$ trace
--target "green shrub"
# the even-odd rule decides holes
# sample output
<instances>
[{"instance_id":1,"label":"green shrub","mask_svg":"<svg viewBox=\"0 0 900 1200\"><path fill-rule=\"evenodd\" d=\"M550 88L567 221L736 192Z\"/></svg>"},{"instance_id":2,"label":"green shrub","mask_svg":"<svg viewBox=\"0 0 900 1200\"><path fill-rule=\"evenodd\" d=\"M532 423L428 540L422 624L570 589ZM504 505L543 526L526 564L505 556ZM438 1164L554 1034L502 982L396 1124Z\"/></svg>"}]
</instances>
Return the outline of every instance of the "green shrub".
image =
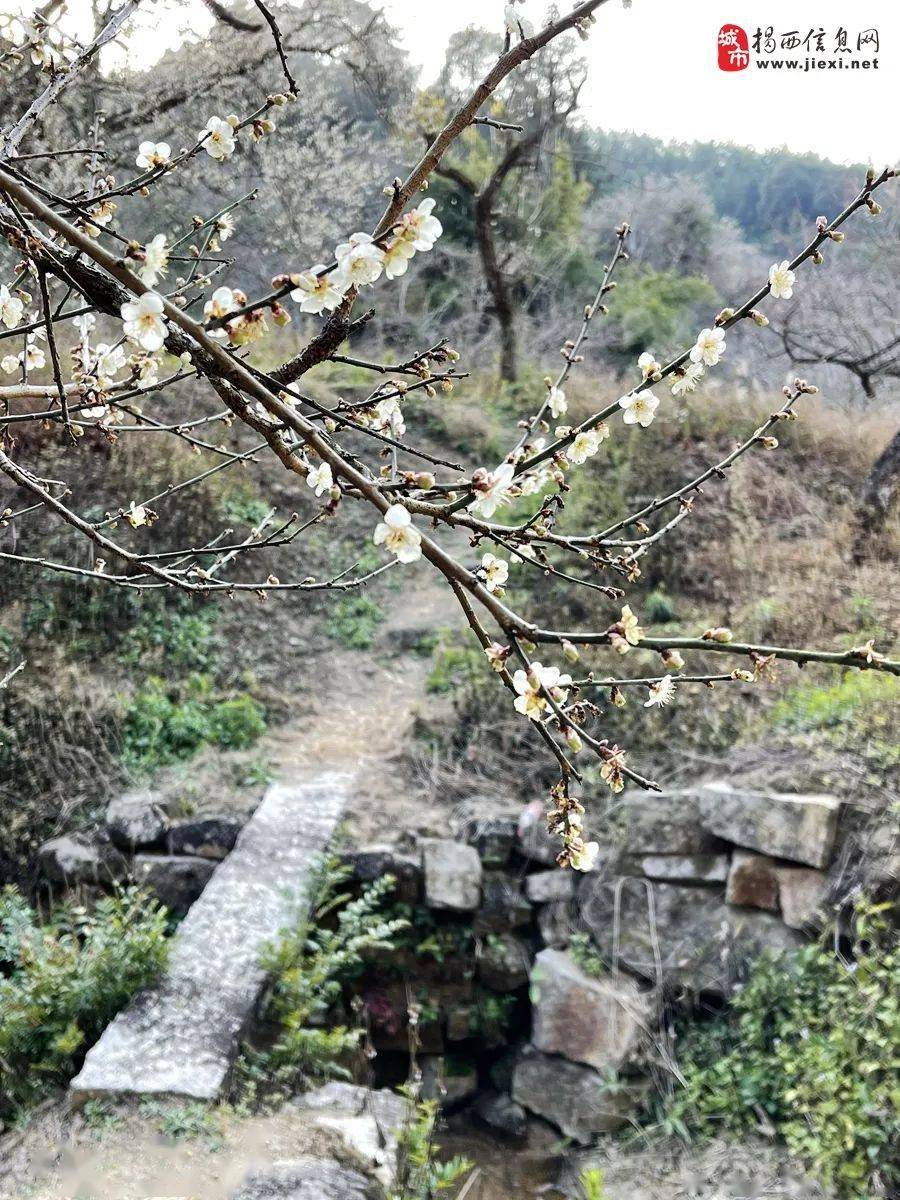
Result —
<instances>
[{"instance_id":1,"label":"green shrub","mask_svg":"<svg viewBox=\"0 0 900 1200\"><path fill-rule=\"evenodd\" d=\"M101 900L92 912L71 905L60 908L48 924L40 927L31 908L14 888L0 892L0 1111L6 1116L32 1104L52 1088L66 1082L109 1021L139 989L156 979L166 962L166 911L133 888Z\"/></svg>"},{"instance_id":2,"label":"green shrub","mask_svg":"<svg viewBox=\"0 0 900 1200\"><path fill-rule=\"evenodd\" d=\"M406 1123L398 1132L398 1165L393 1185L388 1194L388 1200L434 1200L439 1193L447 1191L472 1169L474 1164L459 1156L442 1163L437 1160L439 1149L435 1137L439 1106L436 1100L417 1100L415 1090L408 1086L402 1089L409 1102L409 1117Z\"/></svg>"},{"instance_id":3,"label":"green shrub","mask_svg":"<svg viewBox=\"0 0 900 1200\"><path fill-rule=\"evenodd\" d=\"M837 682L821 685L810 682L803 682L789 689L771 711L769 721L773 727L797 735L817 735L843 749L852 746L866 757L885 767L900 765L900 745L896 739L897 684L893 678L874 672L851 671Z\"/></svg>"},{"instance_id":4,"label":"green shrub","mask_svg":"<svg viewBox=\"0 0 900 1200\"><path fill-rule=\"evenodd\" d=\"M151 678L130 701L122 723L122 761L127 768L137 774L149 773L162 766L188 758L204 745L211 744L231 749L247 748L266 731L265 713L257 701L248 695L219 699L213 696L209 679L201 675L192 675L181 685L168 686L159 678Z\"/></svg>"},{"instance_id":5,"label":"green shrub","mask_svg":"<svg viewBox=\"0 0 900 1200\"><path fill-rule=\"evenodd\" d=\"M378 626L384 621L385 615L380 606L363 594L352 594L338 602L326 625L326 634L350 649L369 649L373 645Z\"/></svg>"},{"instance_id":6,"label":"green shrub","mask_svg":"<svg viewBox=\"0 0 900 1200\"><path fill-rule=\"evenodd\" d=\"M407 925L403 919L389 919L383 912L386 898L395 885L394 877L386 876L369 886L354 900L343 889L350 871L333 858L324 858L312 878L296 926L284 932L280 941L266 952L262 961L272 980L263 1015L278 1031L271 1045L264 1049L245 1047L237 1073L245 1105L264 1095L286 1095L316 1077L348 1077L345 1061L358 1046L361 1031L325 1020L342 999L344 985L362 971L366 953L393 948L393 938Z\"/></svg>"},{"instance_id":7,"label":"green shrub","mask_svg":"<svg viewBox=\"0 0 900 1200\"><path fill-rule=\"evenodd\" d=\"M724 1017L710 1025L689 1029L681 1040L680 1066L685 1083L666 1115L669 1128L684 1136L750 1132L757 1127L763 1112L792 1151L840 1196L860 1200L900 1184L900 945L882 907L858 911L859 951L852 965L824 946L811 945L788 957L762 959Z\"/></svg>"}]
</instances>

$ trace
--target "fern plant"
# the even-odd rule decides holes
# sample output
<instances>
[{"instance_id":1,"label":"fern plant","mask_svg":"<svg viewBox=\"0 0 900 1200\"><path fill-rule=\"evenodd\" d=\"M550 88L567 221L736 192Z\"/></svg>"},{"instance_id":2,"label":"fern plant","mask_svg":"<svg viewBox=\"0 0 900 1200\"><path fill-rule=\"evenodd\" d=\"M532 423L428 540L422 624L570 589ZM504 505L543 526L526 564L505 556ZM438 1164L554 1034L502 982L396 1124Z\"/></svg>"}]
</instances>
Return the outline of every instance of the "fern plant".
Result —
<instances>
[{"instance_id":1,"label":"fern plant","mask_svg":"<svg viewBox=\"0 0 900 1200\"><path fill-rule=\"evenodd\" d=\"M445 1162L438 1161L439 1146L435 1143L435 1129L439 1113L438 1101L418 1099L415 1087L408 1084L401 1090L408 1100L408 1119L398 1133L397 1167L395 1179L387 1200L432 1200L461 1180L472 1168L473 1164L461 1156L456 1156Z\"/></svg>"}]
</instances>

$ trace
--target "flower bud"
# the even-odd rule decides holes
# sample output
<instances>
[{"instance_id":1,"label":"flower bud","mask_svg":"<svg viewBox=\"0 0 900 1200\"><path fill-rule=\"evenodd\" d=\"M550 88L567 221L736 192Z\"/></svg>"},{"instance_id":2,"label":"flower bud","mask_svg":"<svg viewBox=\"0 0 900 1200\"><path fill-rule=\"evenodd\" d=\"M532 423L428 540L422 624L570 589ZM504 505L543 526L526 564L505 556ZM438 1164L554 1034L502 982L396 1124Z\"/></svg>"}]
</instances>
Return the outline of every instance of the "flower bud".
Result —
<instances>
[{"instance_id":1,"label":"flower bud","mask_svg":"<svg viewBox=\"0 0 900 1200\"><path fill-rule=\"evenodd\" d=\"M575 664L580 658L580 654L577 648L571 641L564 639L562 642L562 648L564 656L567 662Z\"/></svg>"},{"instance_id":2,"label":"flower bud","mask_svg":"<svg viewBox=\"0 0 900 1200\"><path fill-rule=\"evenodd\" d=\"M669 669L674 670L679 670L683 669L685 662L679 651L672 649L668 649L663 652L661 656L663 664Z\"/></svg>"},{"instance_id":3,"label":"flower bud","mask_svg":"<svg viewBox=\"0 0 900 1200\"><path fill-rule=\"evenodd\" d=\"M712 641L719 643L727 643L733 640L733 636L732 631L726 627L718 627L706 630L702 636L703 640Z\"/></svg>"}]
</instances>

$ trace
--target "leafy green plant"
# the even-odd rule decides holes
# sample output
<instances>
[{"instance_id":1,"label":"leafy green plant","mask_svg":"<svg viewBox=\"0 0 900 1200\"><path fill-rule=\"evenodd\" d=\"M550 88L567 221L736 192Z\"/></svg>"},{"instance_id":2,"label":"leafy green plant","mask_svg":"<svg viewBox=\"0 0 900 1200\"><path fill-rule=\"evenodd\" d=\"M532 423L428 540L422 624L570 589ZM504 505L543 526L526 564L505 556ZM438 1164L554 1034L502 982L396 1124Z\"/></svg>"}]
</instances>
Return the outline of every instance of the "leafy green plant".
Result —
<instances>
[{"instance_id":1,"label":"leafy green plant","mask_svg":"<svg viewBox=\"0 0 900 1200\"><path fill-rule=\"evenodd\" d=\"M810 945L790 957L767 957L757 964L746 987L735 999L728 1014L710 1025L687 1030L682 1038L680 1066L685 1083L664 1116L669 1129L684 1137L753 1130L763 1112L789 1147L840 1197L861 1200L880 1188L890 1190L900 1182L900 945L887 913L892 906L860 907L857 916L858 947L855 962L849 964L826 946Z\"/></svg>"},{"instance_id":2,"label":"leafy green plant","mask_svg":"<svg viewBox=\"0 0 900 1200\"><path fill-rule=\"evenodd\" d=\"M353 594L339 601L325 626L327 635L350 649L369 649L373 645L378 627L385 620L385 615L380 606L365 595Z\"/></svg>"},{"instance_id":3,"label":"leafy green plant","mask_svg":"<svg viewBox=\"0 0 900 1200\"><path fill-rule=\"evenodd\" d=\"M409 1102L409 1115L406 1123L398 1132L398 1165L395 1179L387 1200L432 1200L440 1193L446 1191L462 1179L472 1168L473 1164L461 1156L456 1156L446 1162L438 1161L439 1148L435 1140L435 1130L439 1114L438 1101L418 1099L415 1089L407 1085L401 1090Z\"/></svg>"},{"instance_id":4,"label":"leafy green plant","mask_svg":"<svg viewBox=\"0 0 900 1200\"><path fill-rule=\"evenodd\" d=\"M603 1172L598 1168L588 1168L582 1172L579 1182L583 1196L583 1200L607 1200L607 1194L605 1189Z\"/></svg>"},{"instance_id":5,"label":"leafy green plant","mask_svg":"<svg viewBox=\"0 0 900 1200\"><path fill-rule=\"evenodd\" d=\"M311 880L297 925L284 933L280 941L266 952L262 963L273 978L263 1016L278 1029L273 1042L264 1049L245 1047L239 1069L245 1105L264 1095L284 1095L316 1077L348 1077L345 1060L359 1045L360 1031L325 1020L343 997L343 986L362 972L365 954L393 949L395 936L407 925L404 919L386 917L383 906L396 881L389 874L367 887L355 900L344 890L350 871L331 856L323 859Z\"/></svg>"},{"instance_id":6,"label":"leafy green plant","mask_svg":"<svg viewBox=\"0 0 900 1200\"><path fill-rule=\"evenodd\" d=\"M584 973L594 978L604 978L608 973L608 969L600 956L589 935L582 933L576 933L571 936L569 947L569 952L576 963Z\"/></svg>"},{"instance_id":7,"label":"leafy green plant","mask_svg":"<svg viewBox=\"0 0 900 1200\"><path fill-rule=\"evenodd\" d=\"M147 608L128 635L122 661L131 666L144 665L151 660L166 668L185 668L189 670L209 672L215 668L221 648L216 629L218 611L215 607L175 609L156 606Z\"/></svg>"},{"instance_id":8,"label":"leafy green plant","mask_svg":"<svg viewBox=\"0 0 900 1200\"><path fill-rule=\"evenodd\" d=\"M217 1109L201 1102L189 1102L181 1104L172 1104L146 1098L141 1104L141 1115L153 1121L162 1136L169 1141L204 1139L210 1150L218 1150L221 1145L221 1116Z\"/></svg>"},{"instance_id":9,"label":"leafy green plant","mask_svg":"<svg viewBox=\"0 0 900 1200\"><path fill-rule=\"evenodd\" d=\"M868 759L883 767L900 765L900 749L895 734L897 699L896 683L893 679L873 672L847 673L839 682L823 686L807 681L790 688L771 710L768 721L773 727L801 737L816 736L845 750L849 743Z\"/></svg>"},{"instance_id":10,"label":"leafy green plant","mask_svg":"<svg viewBox=\"0 0 900 1200\"><path fill-rule=\"evenodd\" d=\"M124 1123L124 1117L114 1109L113 1105L108 1101L97 1099L85 1101L82 1111L82 1117L86 1126L98 1140L107 1134L121 1127Z\"/></svg>"},{"instance_id":11,"label":"leafy green plant","mask_svg":"<svg viewBox=\"0 0 900 1200\"><path fill-rule=\"evenodd\" d=\"M0 1110L5 1115L30 1106L49 1090L67 1080L110 1020L138 990L155 979L164 967L167 953L165 911L135 888L101 899L91 912L74 905L59 907L48 924L42 926L16 889L7 887L0 895Z\"/></svg>"},{"instance_id":12,"label":"leafy green plant","mask_svg":"<svg viewBox=\"0 0 900 1200\"><path fill-rule=\"evenodd\" d=\"M136 773L148 773L160 767L189 757L204 745L209 744L235 749L248 748L266 729L264 710L255 699L245 694L224 699L216 698L206 675L191 675L183 684L169 686L157 678L151 678L130 702L122 724L122 759L125 766Z\"/></svg>"}]
</instances>

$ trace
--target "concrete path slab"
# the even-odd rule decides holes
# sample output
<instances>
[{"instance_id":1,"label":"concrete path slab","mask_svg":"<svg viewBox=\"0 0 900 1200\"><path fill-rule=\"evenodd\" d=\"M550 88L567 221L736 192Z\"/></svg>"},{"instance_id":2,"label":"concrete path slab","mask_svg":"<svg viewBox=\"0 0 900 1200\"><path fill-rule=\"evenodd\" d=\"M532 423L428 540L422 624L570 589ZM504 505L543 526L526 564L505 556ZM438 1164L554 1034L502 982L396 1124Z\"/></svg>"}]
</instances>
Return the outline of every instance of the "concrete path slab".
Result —
<instances>
[{"instance_id":1,"label":"concrete path slab","mask_svg":"<svg viewBox=\"0 0 900 1200\"><path fill-rule=\"evenodd\" d=\"M140 994L109 1026L87 1056L81 1072L71 1083L71 1097L77 1103L89 1098L141 1094L213 1099L221 1094L266 981L259 963L262 951L293 918L316 856L326 849L348 801L352 776L330 772L293 784L277 783L271 786L228 857L219 866L174 936L167 972L158 984Z\"/></svg>"}]
</instances>

